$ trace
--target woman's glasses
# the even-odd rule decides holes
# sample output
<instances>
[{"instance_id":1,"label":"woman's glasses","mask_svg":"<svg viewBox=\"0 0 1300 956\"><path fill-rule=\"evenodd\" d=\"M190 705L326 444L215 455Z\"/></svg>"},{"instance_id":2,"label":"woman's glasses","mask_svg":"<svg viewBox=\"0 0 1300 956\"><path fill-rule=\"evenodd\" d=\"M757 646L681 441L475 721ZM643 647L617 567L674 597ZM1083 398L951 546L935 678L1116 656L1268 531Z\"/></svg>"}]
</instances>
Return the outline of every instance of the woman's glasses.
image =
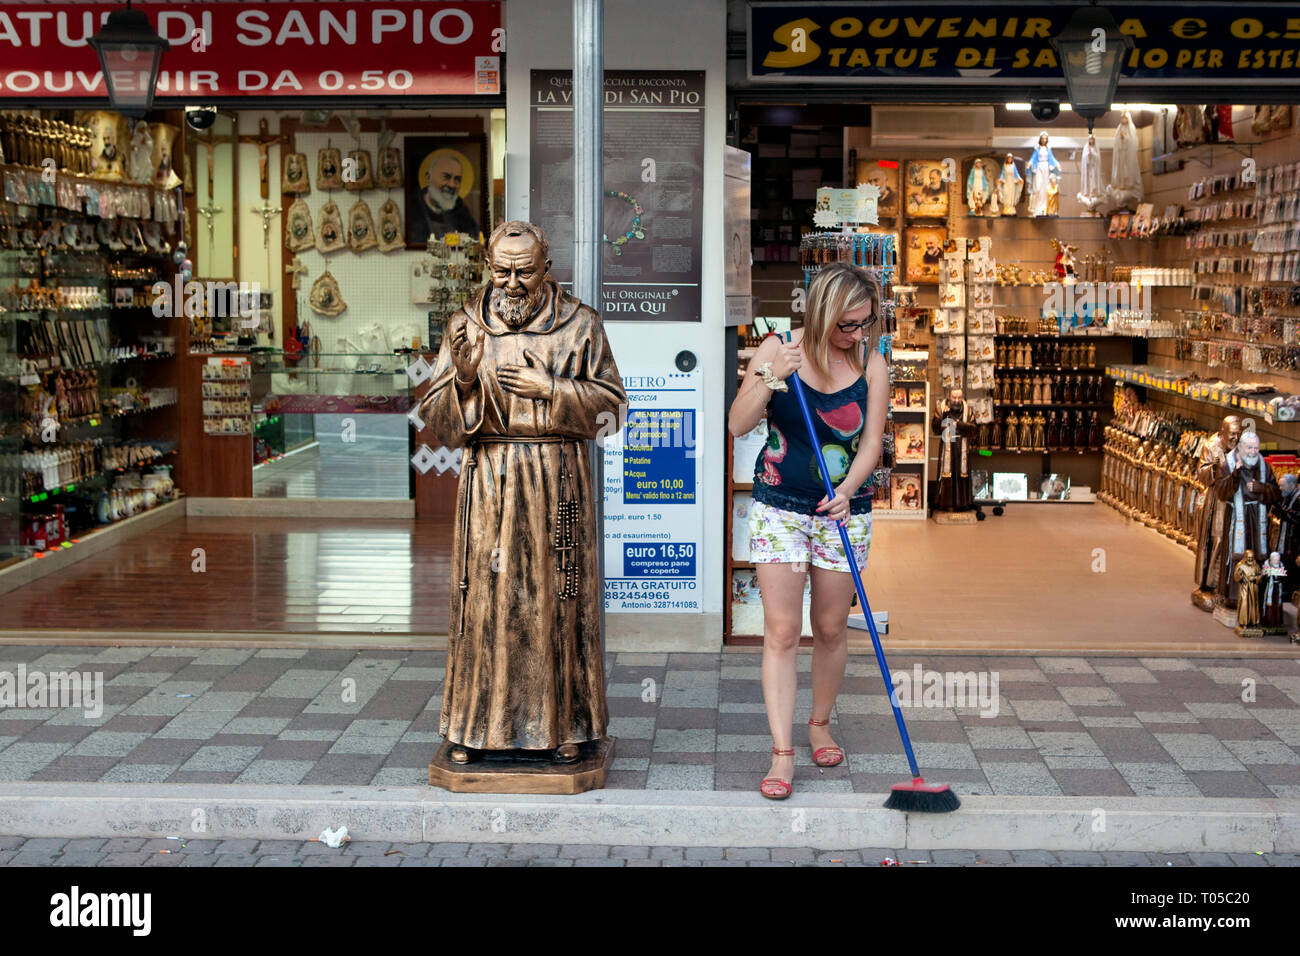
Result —
<instances>
[{"instance_id":1,"label":"woman's glasses","mask_svg":"<svg viewBox=\"0 0 1300 956\"><path fill-rule=\"evenodd\" d=\"M872 315L866 319L855 322L840 322L836 323L837 328L844 333L849 333L866 328L875 322L876 316Z\"/></svg>"}]
</instances>

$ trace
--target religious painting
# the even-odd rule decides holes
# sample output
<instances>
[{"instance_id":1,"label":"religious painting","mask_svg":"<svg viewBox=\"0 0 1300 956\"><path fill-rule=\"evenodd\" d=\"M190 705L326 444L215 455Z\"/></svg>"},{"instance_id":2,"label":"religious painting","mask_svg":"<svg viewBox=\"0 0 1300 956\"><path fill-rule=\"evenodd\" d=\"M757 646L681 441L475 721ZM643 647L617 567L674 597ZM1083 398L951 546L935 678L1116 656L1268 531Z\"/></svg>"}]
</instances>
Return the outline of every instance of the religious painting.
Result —
<instances>
[{"instance_id":1,"label":"religious painting","mask_svg":"<svg viewBox=\"0 0 1300 956\"><path fill-rule=\"evenodd\" d=\"M924 226L913 225L906 228L904 232L904 274L907 282L913 284L938 285L940 276L940 265L943 259L943 247L947 237L947 227L942 225Z\"/></svg>"},{"instance_id":2,"label":"religious painting","mask_svg":"<svg viewBox=\"0 0 1300 956\"><path fill-rule=\"evenodd\" d=\"M866 159L858 159L855 184L867 184L876 186L880 192L877 202L877 217L897 217L899 213L899 165L897 161Z\"/></svg>"},{"instance_id":3,"label":"religious painting","mask_svg":"<svg viewBox=\"0 0 1300 956\"><path fill-rule=\"evenodd\" d=\"M920 484L920 476L911 474L900 474L894 473L891 478L891 508L902 510L921 510L922 500Z\"/></svg>"},{"instance_id":4,"label":"religious painting","mask_svg":"<svg viewBox=\"0 0 1300 956\"><path fill-rule=\"evenodd\" d=\"M909 218L946 218L949 212L948 197L948 184L944 179L944 166L941 161L908 160L905 166L906 175L904 189L906 197L906 211Z\"/></svg>"},{"instance_id":5,"label":"religious painting","mask_svg":"<svg viewBox=\"0 0 1300 956\"><path fill-rule=\"evenodd\" d=\"M424 249L430 237L439 238L452 231L468 234L476 239L487 231L488 219L485 144L484 136L408 136L404 140L406 197L405 220L407 249Z\"/></svg>"},{"instance_id":6,"label":"religious painting","mask_svg":"<svg viewBox=\"0 0 1300 956\"><path fill-rule=\"evenodd\" d=\"M895 438L896 460L901 463L925 461L925 441L924 426L919 423L895 423Z\"/></svg>"},{"instance_id":7,"label":"religious painting","mask_svg":"<svg viewBox=\"0 0 1300 956\"><path fill-rule=\"evenodd\" d=\"M972 486L973 498L977 500L986 500L992 498L992 489L990 471L982 469L971 469L970 474Z\"/></svg>"}]
</instances>

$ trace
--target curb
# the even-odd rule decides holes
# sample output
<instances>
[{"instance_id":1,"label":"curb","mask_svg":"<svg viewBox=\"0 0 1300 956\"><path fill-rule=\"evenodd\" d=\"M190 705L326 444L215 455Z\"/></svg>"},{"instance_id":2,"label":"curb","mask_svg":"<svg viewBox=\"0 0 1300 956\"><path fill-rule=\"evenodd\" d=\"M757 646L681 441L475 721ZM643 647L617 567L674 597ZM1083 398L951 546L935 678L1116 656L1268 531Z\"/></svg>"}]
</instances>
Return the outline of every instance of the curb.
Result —
<instances>
[{"instance_id":1,"label":"curb","mask_svg":"<svg viewBox=\"0 0 1300 956\"><path fill-rule=\"evenodd\" d=\"M569 797L453 794L427 788L166 784L0 783L0 834L33 837L184 837L211 839L312 840L325 828L346 825L353 841L761 847L940 849L955 848L1166 852L1300 852L1300 800L1263 799L965 796L961 810L950 814L902 814L881 808L885 795L799 794L789 803L774 804L753 793L703 791L595 791Z\"/></svg>"}]
</instances>

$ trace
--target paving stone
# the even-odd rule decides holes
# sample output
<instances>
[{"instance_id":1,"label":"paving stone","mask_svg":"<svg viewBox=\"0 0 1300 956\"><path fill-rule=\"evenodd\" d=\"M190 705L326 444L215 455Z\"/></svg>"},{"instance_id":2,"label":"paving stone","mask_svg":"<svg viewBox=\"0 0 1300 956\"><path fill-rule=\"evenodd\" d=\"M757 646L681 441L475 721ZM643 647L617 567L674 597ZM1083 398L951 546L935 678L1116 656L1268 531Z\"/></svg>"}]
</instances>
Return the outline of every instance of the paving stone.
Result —
<instances>
[{"instance_id":1,"label":"paving stone","mask_svg":"<svg viewBox=\"0 0 1300 956\"><path fill-rule=\"evenodd\" d=\"M557 857L561 846L553 844L515 844L510 847L508 857L512 859L537 859Z\"/></svg>"},{"instance_id":2,"label":"paving stone","mask_svg":"<svg viewBox=\"0 0 1300 956\"><path fill-rule=\"evenodd\" d=\"M428 855L446 858L462 858L466 856L471 844L463 843L433 843L429 845Z\"/></svg>"},{"instance_id":3,"label":"paving stone","mask_svg":"<svg viewBox=\"0 0 1300 956\"><path fill-rule=\"evenodd\" d=\"M771 860L775 862L810 863L815 861L815 851L809 848L795 847L780 847L770 849Z\"/></svg>"},{"instance_id":4,"label":"paving stone","mask_svg":"<svg viewBox=\"0 0 1300 956\"><path fill-rule=\"evenodd\" d=\"M260 841L252 839L234 839L230 840L224 840L216 847L214 852L218 854L241 854L248 855L254 853Z\"/></svg>"},{"instance_id":5,"label":"paving stone","mask_svg":"<svg viewBox=\"0 0 1300 956\"><path fill-rule=\"evenodd\" d=\"M559 857L572 859L593 858L602 858L610 856L609 846L585 845L566 845L560 848Z\"/></svg>"},{"instance_id":6,"label":"paving stone","mask_svg":"<svg viewBox=\"0 0 1300 956\"><path fill-rule=\"evenodd\" d=\"M1236 866L1265 866L1269 865L1268 861L1265 856L1253 853L1231 853L1227 855Z\"/></svg>"},{"instance_id":7,"label":"paving stone","mask_svg":"<svg viewBox=\"0 0 1300 956\"><path fill-rule=\"evenodd\" d=\"M1150 866L1150 860L1146 853L1134 851L1103 851L1102 855L1106 865L1133 866Z\"/></svg>"},{"instance_id":8,"label":"paving stone","mask_svg":"<svg viewBox=\"0 0 1300 956\"><path fill-rule=\"evenodd\" d=\"M974 850L932 850L932 861L937 864L946 864L963 865L972 864L978 859Z\"/></svg>"},{"instance_id":9,"label":"paving stone","mask_svg":"<svg viewBox=\"0 0 1300 956\"><path fill-rule=\"evenodd\" d=\"M724 860L725 855L725 848L719 847L687 847L685 850L685 860L716 861Z\"/></svg>"},{"instance_id":10,"label":"paving stone","mask_svg":"<svg viewBox=\"0 0 1300 956\"><path fill-rule=\"evenodd\" d=\"M131 852L140 850L145 845L145 840L141 838L134 838L120 837L107 839L101 849L108 853Z\"/></svg>"},{"instance_id":11,"label":"paving stone","mask_svg":"<svg viewBox=\"0 0 1300 956\"><path fill-rule=\"evenodd\" d=\"M863 858L861 852L857 850L840 850L836 851L820 851L816 852L815 859L817 863L831 863L837 860L844 863L862 862Z\"/></svg>"},{"instance_id":12,"label":"paving stone","mask_svg":"<svg viewBox=\"0 0 1300 956\"><path fill-rule=\"evenodd\" d=\"M642 860L651 858L651 848L647 846L614 846L610 848L609 855L630 860Z\"/></svg>"},{"instance_id":13,"label":"paving stone","mask_svg":"<svg viewBox=\"0 0 1300 956\"><path fill-rule=\"evenodd\" d=\"M1043 865L1055 865L1058 861L1054 854L1050 852L1041 850L1013 850L1012 853L1013 858L1016 862L1023 863Z\"/></svg>"}]
</instances>

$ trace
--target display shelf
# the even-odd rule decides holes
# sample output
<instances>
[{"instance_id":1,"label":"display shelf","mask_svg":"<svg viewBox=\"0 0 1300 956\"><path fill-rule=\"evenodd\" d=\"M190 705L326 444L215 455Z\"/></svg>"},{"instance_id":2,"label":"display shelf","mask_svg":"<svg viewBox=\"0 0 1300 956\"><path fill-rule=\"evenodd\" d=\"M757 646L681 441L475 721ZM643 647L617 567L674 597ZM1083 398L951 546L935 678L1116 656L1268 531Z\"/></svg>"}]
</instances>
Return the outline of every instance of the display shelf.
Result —
<instances>
[{"instance_id":1,"label":"display shelf","mask_svg":"<svg viewBox=\"0 0 1300 956\"><path fill-rule=\"evenodd\" d=\"M1025 372L1030 371L1061 372L1101 372L1104 367L1099 365L1093 366L1027 366L1005 365L994 365L995 371Z\"/></svg>"},{"instance_id":2,"label":"display shelf","mask_svg":"<svg viewBox=\"0 0 1300 956\"><path fill-rule=\"evenodd\" d=\"M1248 396L1231 395L1225 398L1221 392L1211 390L1208 385L1194 385L1166 370L1153 371L1148 366L1107 366L1106 376L1121 382L1138 387L1152 389L1205 405L1249 412L1263 416L1267 423L1274 424L1270 399L1287 394L1277 390L1267 393Z\"/></svg>"},{"instance_id":3,"label":"display shelf","mask_svg":"<svg viewBox=\"0 0 1300 956\"><path fill-rule=\"evenodd\" d=\"M175 454L173 449L148 459L139 461L129 466L100 469L51 488L45 488L40 491L22 496L24 502L38 503L61 493L73 493L77 486L89 484L105 477L125 474L144 467L150 467L170 455Z\"/></svg>"},{"instance_id":4,"label":"display shelf","mask_svg":"<svg viewBox=\"0 0 1300 956\"><path fill-rule=\"evenodd\" d=\"M1214 152L1219 151L1221 160L1224 154L1252 157L1255 147L1264 143L1241 143L1219 142L1217 143L1204 143L1151 157L1149 161L1153 170L1156 164L1176 160L1198 163L1208 168L1214 165ZM1177 172L1181 170L1169 169L1168 173Z\"/></svg>"},{"instance_id":5,"label":"display shelf","mask_svg":"<svg viewBox=\"0 0 1300 956\"><path fill-rule=\"evenodd\" d=\"M1108 402L1086 403L1059 403L1053 402L1039 403L1017 402L1002 402L994 401L995 408L1019 408L1023 407L1034 408L1053 408L1081 410L1086 409L1099 409L1112 407L1112 403Z\"/></svg>"}]
</instances>

